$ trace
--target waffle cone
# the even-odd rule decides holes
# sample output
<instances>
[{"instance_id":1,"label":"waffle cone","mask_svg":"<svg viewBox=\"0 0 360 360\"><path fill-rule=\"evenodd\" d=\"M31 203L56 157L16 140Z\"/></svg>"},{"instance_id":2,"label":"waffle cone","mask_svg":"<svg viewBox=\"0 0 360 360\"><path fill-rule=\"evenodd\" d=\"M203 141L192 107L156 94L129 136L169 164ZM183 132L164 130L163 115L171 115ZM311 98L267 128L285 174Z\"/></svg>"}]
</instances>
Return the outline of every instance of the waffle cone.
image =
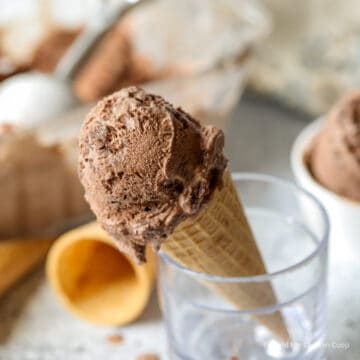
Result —
<instances>
[{"instance_id":1,"label":"waffle cone","mask_svg":"<svg viewBox=\"0 0 360 360\"><path fill-rule=\"evenodd\" d=\"M41 262L45 257L47 252L53 241L53 238L30 238L18 239L12 238L14 239L4 240L0 241L0 297L12 286Z\"/></svg>"},{"instance_id":2,"label":"waffle cone","mask_svg":"<svg viewBox=\"0 0 360 360\"><path fill-rule=\"evenodd\" d=\"M180 224L162 246L163 251L179 263L193 270L213 275L230 277L243 276L252 276L266 273L266 269L250 227L247 220L229 171L224 173L224 185L221 190L215 192L207 208L194 218L190 218ZM270 282L232 283L207 283L210 287L230 301L238 308L244 310L270 306L276 304L277 300ZM276 337L285 342L289 342L289 335L281 313L277 311L266 315L253 313L252 317L271 331Z\"/></svg>"},{"instance_id":3,"label":"waffle cone","mask_svg":"<svg viewBox=\"0 0 360 360\"><path fill-rule=\"evenodd\" d=\"M120 252L111 238L97 223L93 222L69 231L57 239L50 250L46 263L47 277L56 295L66 308L82 319L92 323L104 325L122 325L132 322L141 315L151 295L155 279L156 265L155 255L149 250L147 254L148 262L143 266L138 266L132 258Z\"/></svg>"}]
</instances>

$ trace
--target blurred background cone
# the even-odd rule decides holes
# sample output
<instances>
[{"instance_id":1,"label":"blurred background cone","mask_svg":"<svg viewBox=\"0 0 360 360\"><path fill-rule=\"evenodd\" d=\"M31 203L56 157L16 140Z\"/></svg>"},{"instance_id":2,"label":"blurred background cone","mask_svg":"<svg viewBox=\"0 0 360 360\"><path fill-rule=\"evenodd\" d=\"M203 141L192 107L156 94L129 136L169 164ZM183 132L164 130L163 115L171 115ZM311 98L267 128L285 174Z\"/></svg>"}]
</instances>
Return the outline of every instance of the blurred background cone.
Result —
<instances>
[{"instance_id":1,"label":"blurred background cone","mask_svg":"<svg viewBox=\"0 0 360 360\"><path fill-rule=\"evenodd\" d=\"M120 325L128 323L139 317L147 304L153 288L155 278L156 264L155 253L148 251L148 263L140 267L129 257L118 250L111 238L100 227L97 223L93 222L64 234L55 242L48 255L46 267L48 279L59 299L71 312L88 322L107 325Z\"/></svg>"},{"instance_id":2,"label":"blurred background cone","mask_svg":"<svg viewBox=\"0 0 360 360\"><path fill-rule=\"evenodd\" d=\"M189 218L180 224L162 246L163 251L178 262L192 270L212 275L227 277L244 277L266 274L266 268L243 209L229 170L225 170L223 187L220 191L216 191L207 208L194 218ZM261 282L228 283L219 281L213 282L205 281L206 285L225 297L238 308L243 310L270 307L278 304L277 299L270 282L266 281ZM281 313L278 311L267 314L252 314L253 319L263 325L277 337L284 342L289 342L290 338L286 324Z\"/></svg>"},{"instance_id":3,"label":"blurred background cone","mask_svg":"<svg viewBox=\"0 0 360 360\"><path fill-rule=\"evenodd\" d=\"M0 241L0 297L14 284L22 277L30 271L43 260L54 239L44 238L45 239L39 238L28 238L24 239L18 239L4 240Z\"/></svg>"}]
</instances>

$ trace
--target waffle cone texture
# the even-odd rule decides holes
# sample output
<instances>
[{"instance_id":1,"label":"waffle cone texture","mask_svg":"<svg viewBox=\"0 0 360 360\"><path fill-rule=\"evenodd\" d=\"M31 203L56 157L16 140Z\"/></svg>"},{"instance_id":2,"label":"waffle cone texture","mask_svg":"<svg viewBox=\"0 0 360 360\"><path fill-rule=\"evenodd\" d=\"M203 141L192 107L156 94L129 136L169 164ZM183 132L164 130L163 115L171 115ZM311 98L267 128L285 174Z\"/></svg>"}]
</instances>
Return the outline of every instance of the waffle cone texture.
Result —
<instances>
[{"instance_id":1,"label":"waffle cone texture","mask_svg":"<svg viewBox=\"0 0 360 360\"><path fill-rule=\"evenodd\" d=\"M236 189L231 177L231 173L227 170L224 175L224 185L222 189L215 192L207 207L198 216L188 219L179 225L162 246L163 251L176 261L192 270L218 276L229 277L254 276L267 273L265 266L243 209ZM220 294L241 310L253 309L271 306L276 304L277 300L270 282L212 282L206 281L207 285ZM266 314L252 313L254 320L268 328L274 335L284 342L288 342L290 338L283 318L280 311Z\"/></svg>"}]
</instances>

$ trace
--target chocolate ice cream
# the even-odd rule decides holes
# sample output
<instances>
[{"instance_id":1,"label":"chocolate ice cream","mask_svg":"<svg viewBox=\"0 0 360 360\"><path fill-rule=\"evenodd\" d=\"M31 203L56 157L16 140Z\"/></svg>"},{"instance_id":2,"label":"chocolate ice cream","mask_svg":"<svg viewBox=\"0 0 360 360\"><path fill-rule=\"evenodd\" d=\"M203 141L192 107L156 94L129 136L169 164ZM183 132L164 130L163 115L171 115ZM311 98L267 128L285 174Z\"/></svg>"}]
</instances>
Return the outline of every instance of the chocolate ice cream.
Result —
<instances>
[{"instance_id":1,"label":"chocolate ice cream","mask_svg":"<svg viewBox=\"0 0 360 360\"><path fill-rule=\"evenodd\" d=\"M224 136L222 131L212 126L202 126L189 115L179 108L175 108L159 96L149 94L136 87L130 87L106 97L93 108L83 125L80 135L79 175L86 192L85 196L103 228L113 236L122 250L136 256L140 263L145 261L145 247L147 243L157 248L182 220L197 214L208 201L215 189L221 185L222 177L227 162L223 155Z\"/></svg>"},{"instance_id":2,"label":"chocolate ice cream","mask_svg":"<svg viewBox=\"0 0 360 360\"><path fill-rule=\"evenodd\" d=\"M360 90L356 90L347 95L338 102L329 113L326 119L324 127L319 134L314 140L308 156L309 165L313 175L317 181L330 190L340 195L356 201L360 201Z\"/></svg>"}]
</instances>

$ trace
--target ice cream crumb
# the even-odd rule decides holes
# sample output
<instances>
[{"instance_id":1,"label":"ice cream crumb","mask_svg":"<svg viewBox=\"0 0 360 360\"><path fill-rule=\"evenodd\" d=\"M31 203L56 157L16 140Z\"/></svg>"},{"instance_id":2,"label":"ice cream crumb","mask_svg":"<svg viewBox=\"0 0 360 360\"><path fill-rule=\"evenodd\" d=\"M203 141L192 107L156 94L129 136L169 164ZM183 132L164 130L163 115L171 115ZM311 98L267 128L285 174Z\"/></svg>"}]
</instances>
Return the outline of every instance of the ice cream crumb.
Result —
<instances>
[{"instance_id":1,"label":"ice cream crumb","mask_svg":"<svg viewBox=\"0 0 360 360\"><path fill-rule=\"evenodd\" d=\"M123 335L119 334L112 334L108 336L107 337L106 339L108 343L115 344L119 344L123 342L124 340L124 339Z\"/></svg>"},{"instance_id":2,"label":"ice cream crumb","mask_svg":"<svg viewBox=\"0 0 360 360\"><path fill-rule=\"evenodd\" d=\"M160 360L160 358L157 354L149 353L147 354L142 354L137 356L136 360Z\"/></svg>"}]
</instances>

